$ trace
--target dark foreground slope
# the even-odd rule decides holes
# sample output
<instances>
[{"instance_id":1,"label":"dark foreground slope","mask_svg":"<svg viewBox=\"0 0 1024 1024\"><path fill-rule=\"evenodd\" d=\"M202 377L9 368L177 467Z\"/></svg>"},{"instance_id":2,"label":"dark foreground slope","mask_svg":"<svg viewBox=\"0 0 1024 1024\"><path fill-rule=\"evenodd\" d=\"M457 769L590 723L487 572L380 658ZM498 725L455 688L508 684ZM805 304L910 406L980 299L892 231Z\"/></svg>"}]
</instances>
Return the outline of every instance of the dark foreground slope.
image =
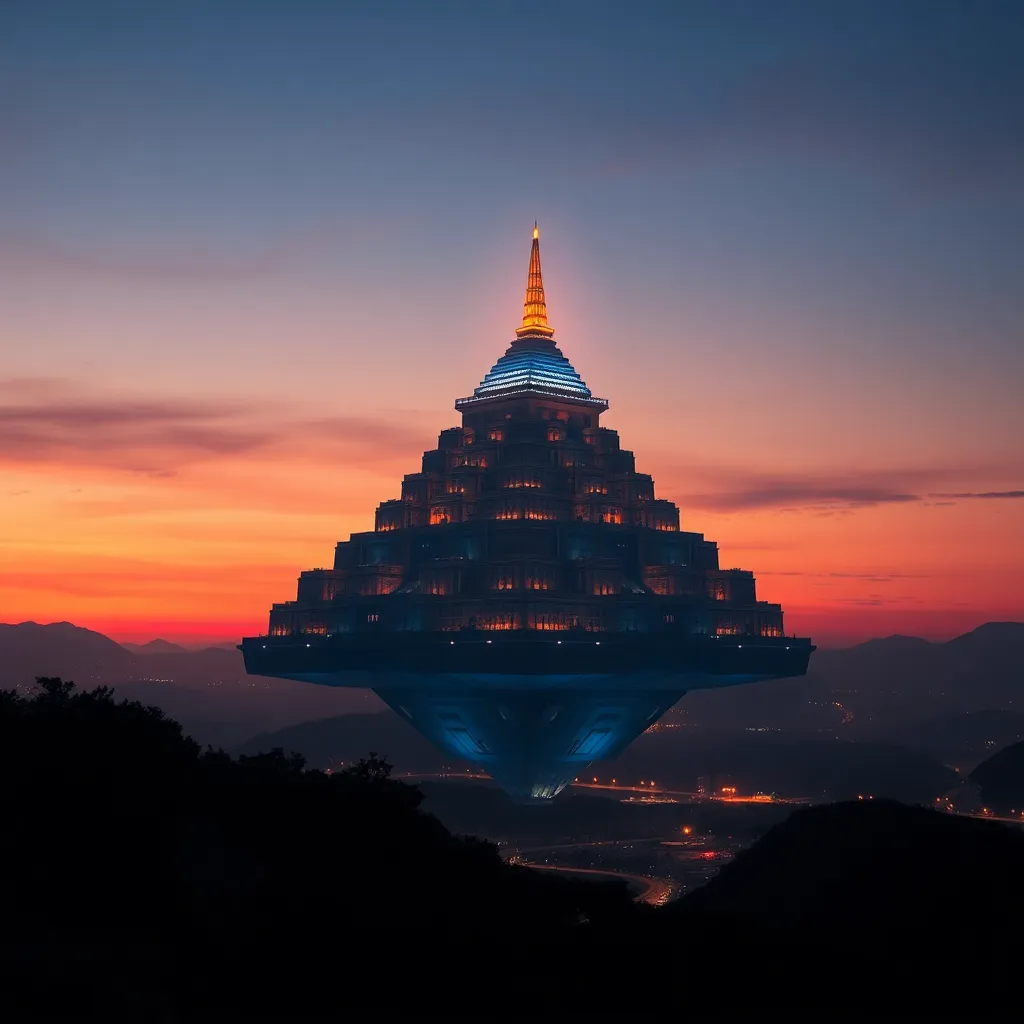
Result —
<instances>
[{"instance_id":1,"label":"dark foreground slope","mask_svg":"<svg viewBox=\"0 0 1024 1024\"><path fill-rule=\"evenodd\" d=\"M7 881L3 921L5 985L0 985L0 1001L66 999L82 1013L93 999L139 1009L151 1002L196 1005L289 999L309 990L306 972L349 988L348 995L369 995L367 976L348 977L378 963L398 944L414 960L438 944L453 949L529 934L556 936L574 928L582 914L595 920L633 911L625 889L617 883L594 885L505 865L492 845L451 835L434 817L419 812L420 792L388 777L388 765L372 757L336 776L304 771L301 760L277 752L236 761L214 751L204 753L157 709L113 701L109 691L79 692L59 680L43 680L41 693L32 699L0 693L0 777L2 784L0 866Z\"/></svg>"},{"instance_id":2,"label":"dark foreground slope","mask_svg":"<svg viewBox=\"0 0 1024 1024\"><path fill-rule=\"evenodd\" d=\"M303 771L301 761L278 752L233 761L221 753L204 753L159 712L50 681L34 699L0 694L0 863L6 883L0 954L0 1009L112 1019L333 1019L349 1007L411 1010L420 1017L477 1018L494 1014L628 1010L645 1019L664 1007L806 1006L953 1005L960 996L998 998L1014 977L1024 876L1020 833L880 801L811 809L778 826L707 888L664 912L632 906L620 886L594 886L502 864L492 845L454 836L419 808L419 791L389 778L386 765L372 757L335 776ZM963 992L940 980L948 964L965 980Z\"/></svg>"},{"instance_id":3,"label":"dark foreground slope","mask_svg":"<svg viewBox=\"0 0 1024 1024\"><path fill-rule=\"evenodd\" d=\"M1003 748L977 766L970 775L970 781L979 787L986 803L992 807L1006 813L1013 812L1018 813L1024 809L1024 742L1018 742Z\"/></svg>"}]
</instances>

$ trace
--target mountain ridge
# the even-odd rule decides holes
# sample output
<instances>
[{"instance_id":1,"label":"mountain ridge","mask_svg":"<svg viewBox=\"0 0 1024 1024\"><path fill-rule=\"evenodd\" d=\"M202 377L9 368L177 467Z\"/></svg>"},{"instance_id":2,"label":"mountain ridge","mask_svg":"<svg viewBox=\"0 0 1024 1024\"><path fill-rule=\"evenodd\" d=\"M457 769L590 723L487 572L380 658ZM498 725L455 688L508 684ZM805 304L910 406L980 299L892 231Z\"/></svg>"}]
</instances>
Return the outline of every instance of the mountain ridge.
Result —
<instances>
[{"instance_id":1,"label":"mountain ridge","mask_svg":"<svg viewBox=\"0 0 1024 1024\"><path fill-rule=\"evenodd\" d=\"M126 642L120 645L126 649L136 654L171 653L187 653L187 649L179 645L165 640L161 638L157 638L142 644L138 644Z\"/></svg>"}]
</instances>

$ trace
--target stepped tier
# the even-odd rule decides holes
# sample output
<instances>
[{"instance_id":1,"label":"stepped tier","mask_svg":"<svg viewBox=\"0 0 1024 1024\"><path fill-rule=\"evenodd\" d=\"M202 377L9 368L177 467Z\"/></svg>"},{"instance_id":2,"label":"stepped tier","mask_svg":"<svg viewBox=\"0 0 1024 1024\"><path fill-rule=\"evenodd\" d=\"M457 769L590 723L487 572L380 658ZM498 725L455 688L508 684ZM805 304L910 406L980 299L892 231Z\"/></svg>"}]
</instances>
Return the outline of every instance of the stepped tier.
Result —
<instances>
[{"instance_id":1,"label":"stepped tier","mask_svg":"<svg viewBox=\"0 0 1024 1024\"><path fill-rule=\"evenodd\" d=\"M436 448L424 452L420 470L403 478L401 496L378 506L373 529L336 544L333 566L301 573L296 600L272 606L268 636L246 639L241 646L248 672L330 685L370 687L428 738L452 753L481 766L521 800L547 800L593 759L612 757L689 690L804 674L813 648L809 640L785 637L781 606L758 600L752 572L720 568L717 545L699 533L681 530L678 506L656 497L653 478L636 470L634 454L620 446L618 433L598 423L609 403L596 397L553 341L541 274L538 233L534 230L523 321L516 338L470 397L455 402L463 423L441 432Z\"/></svg>"}]
</instances>

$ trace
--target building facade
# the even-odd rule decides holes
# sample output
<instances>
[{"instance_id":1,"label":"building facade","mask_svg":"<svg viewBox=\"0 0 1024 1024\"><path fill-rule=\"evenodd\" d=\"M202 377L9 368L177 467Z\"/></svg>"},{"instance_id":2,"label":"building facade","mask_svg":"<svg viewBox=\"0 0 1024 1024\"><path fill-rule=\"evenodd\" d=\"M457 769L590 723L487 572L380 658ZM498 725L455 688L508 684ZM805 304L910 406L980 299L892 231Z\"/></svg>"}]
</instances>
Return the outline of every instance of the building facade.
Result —
<instances>
[{"instance_id":1,"label":"building facade","mask_svg":"<svg viewBox=\"0 0 1024 1024\"><path fill-rule=\"evenodd\" d=\"M681 530L678 506L656 496L652 476L637 471L633 452L621 447L618 432L600 424L609 402L595 397L554 341L547 313L536 226L531 247L523 320L512 343L470 396L455 401L463 422L440 433L436 447L423 453L420 469L402 480L401 495L378 506L373 529L336 544L333 565L301 573L296 600L272 606L268 636L242 642L249 671L338 685L368 685L436 742L501 776L504 768L506 787L522 798L548 799L592 758L612 756L690 688L804 673L812 647L809 641L785 637L781 606L758 600L752 572L720 567L718 545L696 532ZM595 734L590 691L638 703L634 713L603 712L618 724ZM482 696L501 726L466 725L466 702ZM543 721L553 706L579 721L563 730ZM432 711L424 704L460 700L462 710ZM564 712L569 693L580 706L573 717ZM504 653L498 666L492 649L496 639ZM500 742L483 738L497 731L507 735Z\"/></svg>"}]
</instances>

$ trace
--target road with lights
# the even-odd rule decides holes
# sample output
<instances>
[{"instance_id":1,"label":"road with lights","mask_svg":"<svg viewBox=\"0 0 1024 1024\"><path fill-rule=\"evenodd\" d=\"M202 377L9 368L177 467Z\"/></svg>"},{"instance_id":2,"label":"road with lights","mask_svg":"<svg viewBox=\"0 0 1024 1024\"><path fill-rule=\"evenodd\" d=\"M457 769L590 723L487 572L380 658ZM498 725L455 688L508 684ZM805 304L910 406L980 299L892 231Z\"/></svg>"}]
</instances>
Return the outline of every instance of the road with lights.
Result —
<instances>
[{"instance_id":1,"label":"road with lights","mask_svg":"<svg viewBox=\"0 0 1024 1024\"><path fill-rule=\"evenodd\" d=\"M655 906L663 906L672 900L680 890L680 886L671 880L660 878L599 869L589 869L538 864L524 861L523 865L535 870L554 871L595 880L620 880L639 888L639 892L634 898L634 902Z\"/></svg>"},{"instance_id":2,"label":"road with lights","mask_svg":"<svg viewBox=\"0 0 1024 1024\"><path fill-rule=\"evenodd\" d=\"M717 793L708 794L667 789L656 786L654 781L642 780L636 785L618 783L616 779L605 783L593 777L592 781L577 780L570 784L571 788L625 793L667 798L669 803L674 799L693 801L703 799L725 803L791 804L798 805L811 803L810 798L798 797L788 798L765 794L737 795L733 789L727 796ZM406 773L399 777L410 780L429 779L490 780L490 776L485 773L452 771L439 773Z\"/></svg>"}]
</instances>

